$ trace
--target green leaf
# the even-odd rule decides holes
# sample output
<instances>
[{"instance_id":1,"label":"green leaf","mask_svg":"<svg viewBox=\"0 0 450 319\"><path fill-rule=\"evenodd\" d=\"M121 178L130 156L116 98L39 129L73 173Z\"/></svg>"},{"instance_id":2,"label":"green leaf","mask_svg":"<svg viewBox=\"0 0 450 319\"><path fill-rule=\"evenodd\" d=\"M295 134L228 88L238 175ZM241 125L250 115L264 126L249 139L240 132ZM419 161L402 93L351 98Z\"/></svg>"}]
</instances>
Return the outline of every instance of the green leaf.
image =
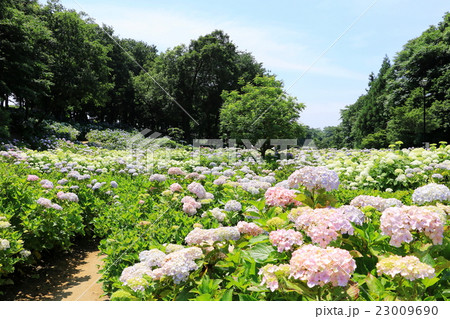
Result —
<instances>
[{"instance_id":1,"label":"green leaf","mask_svg":"<svg viewBox=\"0 0 450 319\"><path fill-rule=\"evenodd\" d=\"M433 267L435 266L435 262L432 256L428 253L422 257L421 260L423 262Z\"/></svg>"},{"instance_id":2,"label":"green leaf","mask_svg":"<svg viewBox=\"0 0 450 319\"><path fill-rule=\"evenodd\" d=\"M247 294L238 294L239 297L239 301L256 301L259 300Z\"/></svg>"},{"instance_id":3,"label":"green leaf","mask_svg":"<svg viewBox=\"0 0 450 319\"><path fill-rule=\"evenodd\" d=\"M363 256L359 251L355 250L351 250L350 253L352 257L357 258L363 257Z\"/></svg>"},{"instance_id":4,"label":"green leaf","mask_svg":"<svg viewBox=\"0 0 450 319\"><path fill-rule=\"evenodd\" d=\"M258 243L267 242L269 240L269 236L264 234L262 234L251 238L249 241L250 244L254 244Z\"/></svg>"},{"instance_id":5,"label":"green leaf","mask_svg":"<svg viewBox=\"0 0 450 319\"><path fill-rule=\"evenodd\" d=\"M231 289L227 289L229 290L226 290L221 299L221 301L232 301L233 294L233 290Z\"/></svg>"},{"instance_id":6,"label":"green leaf","mask_svg":"<svg viewBox=\"0 0 450 319\"><path fill-rule=\"evenodd\" d=\"M380 280L371 274L369 274L366 279L366 283L371 293L378 296L382 296L385 290Z\"/></svg>"},{"instance_id":7,"label":"green leaf","mask_svg":"<svg viewBox=\"0 0 450 319\"><path fill-rule=\"evenodd\" d=\"M133 301L138 300L137 298L132 295L128 292L121 289L115 292L111 295L111 301Z\"/></svg>"},{"instance_id":8,"label":"green leaf","mask_svg":"<svg viewBox=\"0 0 450 319\"><path fill-rule=\"evenodd\" d=\"M304 194L298 194L294 199L301 202L306 205L310 207L313 207L314 205L314 203L312 199Z\"/></svg>"},{"instance_id":9,"label":"green leaf","mask_svg":"<svg viewBox=\"0 0 450 319\"><path fill-rule=\"evenodd\" d=\"M195 299L195 300L200 301L211 301L212 299L211 300L211 295L209 294L202 294L198 296Z\"/></svg>"},{"instance_id":10,"label":"green leaf","mask_svg":"<svg viewBox=\"0 0 450 319\"><path fill-rule=\"evenodd\" d=\"M426 278L422 279L422 283L426 286L424 287L427 288L433 285L439 281L439 278L435 277L433 278Z\"/></svg>"},{"instance_id":11,"label":"green leaf","mask_svg":"<svg viewBox=\"0 0 450 319\"><path fill-rule=\"evenodd\" d=\"M249 250L248 251L249 256L255 260L257 262L262 262L266 261L271 253L275 251L274 247L270 244L264 243L259 243Z\"/></svg>"}]
</instances>

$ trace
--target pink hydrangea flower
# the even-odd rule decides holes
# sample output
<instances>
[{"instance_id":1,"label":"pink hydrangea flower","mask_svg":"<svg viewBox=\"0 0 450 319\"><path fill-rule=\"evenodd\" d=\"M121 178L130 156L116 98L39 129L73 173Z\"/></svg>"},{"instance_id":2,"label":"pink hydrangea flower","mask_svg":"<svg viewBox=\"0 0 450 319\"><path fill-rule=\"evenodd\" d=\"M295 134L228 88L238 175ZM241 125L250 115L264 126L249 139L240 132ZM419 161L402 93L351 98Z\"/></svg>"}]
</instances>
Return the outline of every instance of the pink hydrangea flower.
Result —
<instances>
[{"instance_id":1,"label":"pink hydrangea flower","mask_svg":"<svg viewBox=\"0 0 450 319\"><path fill-rule=\"evenodd\" d=\"M253 236L257 236L264 232L264 230L260 227L254 223L250 223L243 221L239 221L237 225L237 228L241 234L247 234Z\"/></svg>"},{"instance_id":2,"label":"pink hydrangea flower","mask_svg":"<svg viewBox=\"0 0 450 319\"><path fill-rule=\"evenodd\" d=\"M343 234L348 234L352 235L354 230L352 225L344 214L342 210L330 208L323 208L319 209L308 209L302 210L299 216L295 220L296 229L304 229L309 237L311 238L314 243L318 243L322 248L326 247L330 242L337 239L338 233Z\"/></svg>"},{"instance_id":3,"label":"pink hydrangea flower","mask_svg":"<svg viewBox=\"0 0 450 319\"><path fill-rule=\"evenodd\" d=\"M360 207L371 206L375 208L377 210L381 212L390 207L399 207L403 206L403 204L400 200L393 198L389 198L385 199L378 196L362 195L358 195L360 196L355 197L350 203L351 206Z\"/></svg>"},{"instance_id":4,"label":"pink hydrangea flower","mask_svg":"<svg viewBox=\"0 0 450 319\"><path fill-rule=\"evenodd\" d=\"M227 177L222 175L213 182L214 184L219 186L225 184L227 181Z\"/></svg>"},{"instance_id":5,"label":"pink hydrangea flower","mask_svg":"<svg viewBox=\"0 0 450 319\"><path fill-rule=\"evenodd\" d=\"M177 167L171 167L170 169L169 167L168 174L171 175L185 175L185 171L184 173L181 168Z\"/></svg>"},{"instance_id":6,"label":"pink hydrangea flower","mask_svg":"<svg viewBox=\"0 0 450 319\"><path fill-rule=\"evenodd\" d=\"M28 175L27 177L27 181L38 181L40 178L36 175Z\"/></svg>"},{"instance_id":7,"label":"pink hydrangea flower","mask_svg":"<svg viewBox=\"0 0 450 319\"><path fill-rule=\"evenodd\" d=\"M196 228L189 233L186 237L185 240L188 245L203 244L212 244L217 241L239 240L240 236L240 233L237 227L220 227L218 228L210 229L206 229Z\"/></svg>"},{"instance_id":8,"label":"pink hydrangea flower","mask_svg":"<svg viewBox=\"0 0 450 319\"><path fill-rule=\"evenodd\" d=\"M79 200L78 196L74 193L68 192L69 193L65 193L61 191L57 193L57 195L58 199L62 200L66 200L74 202L78 202Z\"/></svg>"},{"instance_id":9,"label":"pink hydrangea flower","mask_svg":"<svg viewBox=\"0 0 450 319\"><path fill-rule=\"evenodd\" d=\"M430 210L425 207L407 206L403 206L401 207L391 207L384 210L380 220L380 228L383 235L391 236L390 244L396 247L400 247L403 242L411 242L413 238L412 237L411 230L415 230L422 232L432 240L434 244L442 244L444 227L444 218L440 216L438 212Z\"/></svg>"},{"instance_id":10,"label":"pink hydrangea flower","mask_svg":"<svg viewBox=\"0 0 450 319\"><path fill-rule=\"evenodd\" d=\"M173 192L182 191L183 189L181 185L177 183L174 183L170 185L170 190Z\"/></svg>"},{"instance_id":11,"label":"pink hydrangea flower","mask_svg":"<svg viewBox=\"0 0 450 319\"><path fill-rule=\"evenodd\" d=\"M189 196L185 196L181 201L183 204L183 211L189 215L191 216L197 213L197 209L201 208L201 203L197 202L193 197Z\"/></svg>"},{"instance_id":12,"label":"pink hydrangea flower","mask_svg":"<svg viewBox=\"0 0 450 319\"><path fill-rule=\"evenodd\" d=\"M294 252L290 261L290 276L296 279L307 281L307 286L312 287L318 285L322 286L330 282L331 282L333 286L346 286L352 274L356 268L356 264L350 253L346 250L332 247L322 248L312 245L305 245L298 249Z\"/></svg>"},{"instance_id":13,"label":"pink hydrangea flower","mask_svg":"<svg viewBox=\"0 0 450 319\"><path fill-rule=\"evenodd\" d=\"M202 184L195 182L192 183L187 186L189 187L187 187L190 192L194 194L200 199L204 199L206 196L206 191Z\"/></svg>"},{"instance_id":14,"label":"pink hydrangea flower","mask_svg":"<svg viewBox=\"0 0 450 319\"><path fill-rule=\"evenodd\" d=\"M291 204L298 205L302 203L296 200L295 199L296 195L296 191L294 190L287 189L280 187L272 187L268 188L265 194L266 204L270 206L274 206L285 207Z\"/></svg>"},{"instance_id":15,"label":"pink hydrangea flower","mask_svg":"<svg viewBox=\"0 0 450 319\"><path fill-rule=\"evenodd\" d=\"M54 187L53 183L50 181L45 179L40 182L40 184L41 184L43 188L48 189L53 189Z\"/></svg>"},{"instance_id":16,"label":"pink hydrangea flower","mask_svg":"<svg viewBox=\"0 0 450 319\"><path fill-rule=\"evenodd\" d=\"M52 203L51 200L44 198L40 197L42 198L40 198L36 201L37 203L38 204L46 208L48 208L52 207Z\"/></svg>"},{"instance_id":17,"label":"pink hydrangea flower","mask_svg":"<svg viewBox=\"0 0 450 319\"><path fill-rule=\"evenodd\" d=\"M261 284L263 285L265 284L272 292L278 289L279 287L278 276L281 277L286 277L289 275L290 269L290 265L286 264L276 265L271 264L267 264L259 270L258 275L262 275L262 279Z\"/></svg>"},{"instance_id":18,"label":"pink hydrangea flower","mask_svg":"<svg viewBox=\"0 0 450 319\"><path fill-rule=\"evenodd\" d=\"M326 191L330 191L334 189L338 189L339 183L339 178L336 172L332 171L325 167L319 166L320 167L309 166L305 166L291 174L288 179L288 185L291 187L298 187L298 185L303 185L310 191L316 190L324 188Z\"/></svg>"},{"instance_id":19,"label":"pink hydrangea flower","mask_svg":"<svg viewBox=\"0 0 450 319\"><path fill-rule=\"evenodd\" d=\"M200 174L196 172L191 172L193 173L190 173L186 175L186 179L199 179L200 175Z\"/></svg>"},{"instance_id":20,"label":"pink hydrangea flower","mask_svg":"<svg viewBox=\"0 0 450 319\"><path fill-rule=\"evenodd\" d=\"M270 232L269 239L272 244L277 247L278 252L288 251L291 250L294 245L300 246L303 242L303 238L302 234L291 229L289 230L281 229L274 231Z\"/></svg>"}]
</instances>

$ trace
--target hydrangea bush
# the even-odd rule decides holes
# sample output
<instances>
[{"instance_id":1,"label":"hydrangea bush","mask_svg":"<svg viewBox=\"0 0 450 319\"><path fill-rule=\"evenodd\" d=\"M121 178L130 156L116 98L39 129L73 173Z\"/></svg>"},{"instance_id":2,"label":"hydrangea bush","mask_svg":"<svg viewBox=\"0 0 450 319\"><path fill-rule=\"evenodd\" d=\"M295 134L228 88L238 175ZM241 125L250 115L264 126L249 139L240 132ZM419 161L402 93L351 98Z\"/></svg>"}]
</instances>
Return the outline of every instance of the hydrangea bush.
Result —
<instances>
[{"instance_id":1,"label":"hydrangea bush","mask_svg":"<svg viewBox=\"0 0 450 319\"><path fill-rule=\"evenodd\" d=\"M123 149L126 142L125 134L93 132L90 141L103 141L105 148L74 144L46 152L6 147L0 154L0 291L14 270L41 258L41 254L53 254L70 247L79 236L101 238L99 248L106 257L101 271L104 290L112 300L417 300L449 300L446 281L449 275L448 194L450 159L448 145L430 149L386 150L290 150L294 158L266 164L250 150L198 148L155 148L150 158L143 149L130 153Z\"/></svg>"}]
</instances>

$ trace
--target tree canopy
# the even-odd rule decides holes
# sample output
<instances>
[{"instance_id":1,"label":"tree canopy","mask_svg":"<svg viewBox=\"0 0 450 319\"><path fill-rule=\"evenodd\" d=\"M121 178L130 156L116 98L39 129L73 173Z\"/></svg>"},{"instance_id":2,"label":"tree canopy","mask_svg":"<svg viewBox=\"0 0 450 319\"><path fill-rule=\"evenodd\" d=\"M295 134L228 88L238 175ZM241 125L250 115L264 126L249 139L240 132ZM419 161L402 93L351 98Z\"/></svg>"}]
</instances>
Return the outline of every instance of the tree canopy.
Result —
<instances>
[{"instance_id":1,"label":"tree canopy","mask_svg":"<svg viewBox=\"0 0 450 319\"><path fill-rule=\"evenodd\" d=\"M418 37L407 42L401 51L397 53L392 62L385 56L377 75L370 74L367 92L359 97L354 104L346 106L341 112L341 122L338 127L334 129L336 133L341 135L336 143L330 141L330 146L339 147L361 147L366 148L377 147L386 147L391 143L400 140L407 146L422 146L422 142L436 143L440 141L447 140L450 135L450 13L447 13L437 26L431 26ZM423 130L425 125L425 135Z\"/></svg>"},{"instance_id":2,"label":"tree canopy","mask_svg":"<svg viewBox=\"0 0 450 319\"><path fill-rule=\"evenodd\" d=\"M272 76L257 76L252 83L248 83L239 90L225 91L221 94L225 102L220 112L220 124L221 132L229 138L240 140L247 139L251 141L254 146L258 140L263 140L266 142L260 145L260 150L263 156L268 148L271 139L296 139L302 137L304 132L303 127L298 122L299 114L305 107L305 105L297 102L295 98L287 95L283 90L282 82L277 80Z\"/></svg>"},{"instance_id":3,"label":"tree canopy","mask_svg":"<svg viewBox=\"0 0 450 319\"><path fill-rule=\"evenodd\" d=\"M224 90L238 90L257 76L266 74L265 70L250 53L240 51L225 32L217 30L193 40L187 45L183 44L159 53L154 45L131 39L122 39L115 35L112 27L96 25L86 14L66 9L56 0L49 1L45 6L35 1L1 1L0 20L0 107L9 110L9 101L15 101L20 123L25 123L30 116L40 119L52 117L61 121L86 121L93 118L97 121L148 129L166 134L176 128L187 137L200 137L215 138L219 136L219 114L223 101L221 95Z\"/></svg>"}]
</instances>

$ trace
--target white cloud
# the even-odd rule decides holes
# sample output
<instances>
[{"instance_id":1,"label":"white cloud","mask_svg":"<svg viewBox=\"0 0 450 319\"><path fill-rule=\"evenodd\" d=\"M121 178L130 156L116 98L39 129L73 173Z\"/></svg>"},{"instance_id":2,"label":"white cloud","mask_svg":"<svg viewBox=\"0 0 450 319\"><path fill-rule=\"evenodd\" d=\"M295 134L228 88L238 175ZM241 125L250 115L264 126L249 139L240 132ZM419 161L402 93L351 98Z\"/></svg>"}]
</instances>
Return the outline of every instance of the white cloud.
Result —
<instances>
[{"instance_id":1,"label":"white cloud","mask_svg":"<svg viewBox=\"0 0 450 319\"><path fill-rule=\"evenodd\" d=\"M338 78L365 79L368 75L363 75L340 66L336 65L324 58L317 64L310 69L310 66L321 52L307 46L309 35L268 24L264 26L246 24L239 21L223 19L219 17L213 18L200 17L193 14L163 10L141 10L110 5L107 9L91 7L92 13L88 12L95 18L97 23L104 23L113 27L118 35L122 37L128 37L144 41L150 44L154 44L162 51L180 44L189 44L190 40L209 33L216 29L221 29L230 35L231 40L238 46L239 50L251 52L259 62L263 63L266 68L277 74L284 71L293 72L298 72L298 76L305 72Z\"/></svg>"}]
</instances>

